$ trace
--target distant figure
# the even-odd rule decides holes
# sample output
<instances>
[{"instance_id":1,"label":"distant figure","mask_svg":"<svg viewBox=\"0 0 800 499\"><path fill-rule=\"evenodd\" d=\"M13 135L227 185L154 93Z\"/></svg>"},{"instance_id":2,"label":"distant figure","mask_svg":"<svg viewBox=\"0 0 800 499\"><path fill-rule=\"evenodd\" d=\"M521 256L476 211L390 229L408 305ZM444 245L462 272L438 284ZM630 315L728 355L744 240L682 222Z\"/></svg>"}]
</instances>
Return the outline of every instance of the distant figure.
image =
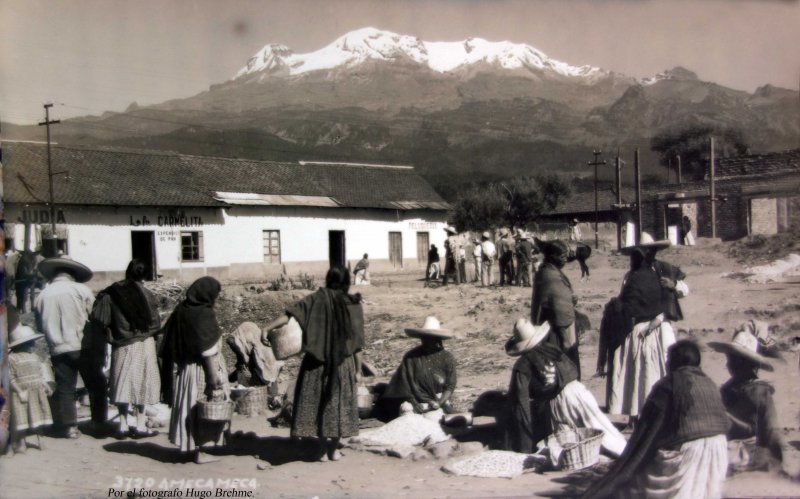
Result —
<instances>
[{"instance_id":1,"label":"distant figure","mask_svg":"<svg viewBox=\"0 0 800 499\"><path fill-rule=\"evenodd\" d=\"M443 280L443 285L447 285L448 278L451 274L455 273L455 280L456 284L461 284L464 280L461 274L461 266L458 264L461 257L461 241L455 229L451 227L446 227L445 230L448 235L445 245L445 266Z\"/></svg>"},{"instance_id":2,"label":"distant figure","mask_svg":"<svg viewBox=\"0 0 800 499\"><path fill-rule=\"evenodd\" d=\"M581 270L581 282L588 281L590 278L590 273L589 268L586 261L591 255L591 251L592 251L590 246L579 242L575 250L575 258L578 262Z\"/></svg>"},{"instance_id":3,"label":"distant figure","mask_svg":"<svg viewBox=\"0 0 800 499\"><path fill-rule=\"evenodd\" d=\"M354 280L355 285L370 285L369 266L368 255L369 254L365 253L360 261L356 265L353 271L355 279Z\"/></svg>"},{"instance_id":4,"label":"distant figure","mask_svg":"<svg viewBox=\"0 0 800 499\"><path fill-rule=\"evenodd\" d=\"M515 273L514 264L514 255L516 251L516 244L509 230L505 228L500 228L500 234L501 238L497 242L498 260L499 261L500 285L513 285Z\"/></svg>"},{"instance_id":5,"label":"distant figure","mask_svg":"<svg viewBox=\"0 0 800 499\"><path fill-rule=\"evenodd\" d=\"M577 242L582 240L582 236L580 228L578 219L573 219L569 224L570 233L569 238L570 241Z\"/></svg>"},{"instance_id":6,"label":"distant figure","mask_svg":"<svg viewBox=\"0 0 800 499\"><path fill-rule=\"evenodd\" d=\"M482 286L489 286L494 284L494 264L496 256L496 246L490 239L490 232L483 232L481 238L481 252L482 264L481 279Z\"/></svg>"},{"instance_id":7,"label":"distant figure","mask_svg":"<svg viewBox=\"0 0 800 499\"><path fill-rule=\"evenodd\" d=\"M12 247L7 250L5 261L5 265L4 296L6 304L18 307L16 300L15 283L17 267L21 254Z\"/></svg>"},{"instance_id":8,"label":"distant figure","mask_svg":"<svg viewBox=\"0 0 800 499\"><path fill-rule=\"evenodd\" d=\"M517 264L516 285L524 287L531 287L531 266L533 254L533 245L527 232L521 229L518 229L516 237L517 238L516 251Z\"/></svg>"},{"instance_id":9,"label":"distant figure","mask_svg":"<svg viewBox=\"0 0 800 499\"><path fill-rule=\"evenodd\" d=\"M26 250L20 254L15 270L14 286L16 295L17 307L22 314L29 313L33 310L33 303L35 299L36 290L42 287L43 281L41 274L39 272L39 264L45 259L38 253Z\"/></svg>"},{"instance_id":10,"label":"distant figure","mask_svg":"<svg viewBox=\"0 0 800 499\"><path fill-rule=\"evenodd\" d=\"M478 238L473 241L473 250L474 278L474 282L480 283L482 280L482 253L481 242Z\"/></svg>"},{"instance_id":11,"label":"distant figure","mask_svg":"<svg viewBox=\"0 0 800 499\"><path fill-rule=\"evenodd\" d=\"M428 252L428 257L426 273L426 281L434 280L438 280L440 276L440 258L439 254L438 249L435 244L431 244L430 248Z\"/></svg>"},{"instance_id":12,"label":"distant figure","mask_svg":"<svg viewBox=\"0 0 800 499\"><path fill-rule=\"evenodd\" d=\"M684 215L682 219L681 226L681 244L689 246L695 246L695 241L694 237L691 232L692 228L692 223L688 216Z\"/></svg>"}]
</instances>

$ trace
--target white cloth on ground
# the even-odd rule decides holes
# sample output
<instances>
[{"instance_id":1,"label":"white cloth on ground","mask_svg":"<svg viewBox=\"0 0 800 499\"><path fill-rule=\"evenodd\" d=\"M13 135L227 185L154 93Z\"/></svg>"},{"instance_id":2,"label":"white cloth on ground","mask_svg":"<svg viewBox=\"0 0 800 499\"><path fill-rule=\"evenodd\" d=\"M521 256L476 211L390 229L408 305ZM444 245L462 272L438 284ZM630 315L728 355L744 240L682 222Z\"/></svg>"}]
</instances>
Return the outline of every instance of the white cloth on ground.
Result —
<instances>
[{"instance_id":1,"label":"white cloth on ground","mask_svg":"<svg viewBox=\"0 0 800 499\"><path fill-rule=\"evenodd\" d=\"M556 397L550 401L550 405L554 433L564 426L572 428L591 428L603 431L602 448L615 457L619 457L622 453L627 442L623 436L600 409L592 393L580 381L572 381L566 385Z\"/></svg>"},{"instance_id":2,"label":"white cloth on ground","mask_svg":"<svg viewBox=\"0 0 800 499\"><path fill-rule=\"evenodd\" d=\"M649 322L643 322L635 325L632 331L627 336L623 344L615 351L613 359L613 370L608 412L612 414L624 414L635 416L639 414L653 385L667 373L666 358L668 348L677 341L670 322L662 322L658 328L648 332Z\"/></svg>"}]
</instances>

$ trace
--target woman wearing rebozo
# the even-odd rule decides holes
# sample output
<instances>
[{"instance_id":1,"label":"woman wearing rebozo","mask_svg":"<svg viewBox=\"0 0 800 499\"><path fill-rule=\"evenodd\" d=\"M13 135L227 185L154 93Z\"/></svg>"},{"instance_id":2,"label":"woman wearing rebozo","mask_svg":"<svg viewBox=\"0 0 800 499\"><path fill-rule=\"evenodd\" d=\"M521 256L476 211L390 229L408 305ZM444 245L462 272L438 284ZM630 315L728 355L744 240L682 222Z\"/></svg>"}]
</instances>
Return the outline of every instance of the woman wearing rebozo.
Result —
<instances>
[{"instance_id":1,"label":"woman wearing rebozo","mask_svg":"<svg viewBox=\"0 0 800 499\"><path fill-rule=\"evenodd\" d=\"M213 277L202 277L194 282L187 290L186 297L175 309L164 327L165 337L162 348L163 366L162 385L175 393L167 394L166 400L172 400L172 409L169 436L170 441L178 446L186 454L193 453L195 462L199 464L218 460L201 451L202 444L211 442L221 444L225 423L205 420L201 422L198 414L198 404L204 395L210 400L215 401L227 398L229 394L224 360L221 354L221 340L222 332L217 322L214 305L221 291L221 284ZM171 379L173 362L177 367L177 376L173 384Z\"/></svg>"},{"instance_id":2,"label":"woman wearing rebozo","mask_svg":"<svg viewBox=\"0 0 800 499\"><path fill-rule=\"evenodd\" d=\"M349 295L350 278L346 269L336 266L327 271L325 287L310 294L287 309L285 314L272 321L264 329L262 340L268 343L267 332L287 324L290 318L294 318L302 329L302 342L304 355L297 378L294 399L291 436L319 438L321 446L321 460L339 460L343 454L338 450L340 438L358 435L359 419L357 400L357 386L361 365L360 353L364 343L362 319L354 314L360 314L360 295Z\"/></svg>"}]
</instances>

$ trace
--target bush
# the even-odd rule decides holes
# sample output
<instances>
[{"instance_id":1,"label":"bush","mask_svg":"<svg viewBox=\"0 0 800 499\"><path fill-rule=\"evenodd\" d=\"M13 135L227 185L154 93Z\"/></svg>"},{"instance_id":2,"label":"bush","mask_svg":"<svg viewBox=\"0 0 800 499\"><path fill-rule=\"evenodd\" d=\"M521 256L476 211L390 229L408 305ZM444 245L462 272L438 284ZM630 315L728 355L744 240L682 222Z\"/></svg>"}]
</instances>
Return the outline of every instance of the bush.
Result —
<instances>
[{"instance_id":1,"label":"bush","mask_svg":"<svg viewBox=\"0 0 800 499\"><path fill-rule=\"evenodd\" d=\"M282 274L276 279L267 282L266 289L272 291L283 291L303 289L308 290L314 290L317 288L315 279L313 275L305 273L299 273L296 277L292 278Z\"/></svg>"}]
</instances>

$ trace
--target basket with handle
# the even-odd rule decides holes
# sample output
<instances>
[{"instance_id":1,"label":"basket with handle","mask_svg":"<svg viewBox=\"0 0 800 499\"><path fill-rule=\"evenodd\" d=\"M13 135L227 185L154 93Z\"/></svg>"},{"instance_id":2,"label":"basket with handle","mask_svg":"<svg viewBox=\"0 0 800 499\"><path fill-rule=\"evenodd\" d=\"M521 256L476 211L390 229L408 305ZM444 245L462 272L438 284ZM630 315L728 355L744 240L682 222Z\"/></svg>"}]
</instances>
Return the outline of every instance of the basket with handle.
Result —
<instances>
[{"instance_id":1,"label":"basket with handle","mask_svg":"<svg viewBox=\"0 0 800 499\"><path fill-rule=\"evenodd\" d=\"M230 421L233 415L235 405L230 399L226 397L225 400L219 401L198 400L197 404L198 408L198 417L203 420L209 421L226 422Z\"/></svg>"},{"instance_id":2,"label":"basket with handle","mask_svg":"<svg viewBox=\"0 0 800 499\"><path fill-rule=\"evenodd\" d=\"M562 469L570 471L578 470L596 464L599 460L600 450L602 439L604 434L602 430L591 428L563 428L556 432L554 436L563 450L559 461Z\"/></svg>"},{"instance_id":3,"label":"basket with handle","mask_svg":"<svg viewBox=\"0 0 800 499\"><path fill-rule=\"evenodd\" d=\"M302 330L298 322L292 316L286 325L268 332L268 338L276 360L283 360L302 353Z\"/></svg>"}]
</instances>

